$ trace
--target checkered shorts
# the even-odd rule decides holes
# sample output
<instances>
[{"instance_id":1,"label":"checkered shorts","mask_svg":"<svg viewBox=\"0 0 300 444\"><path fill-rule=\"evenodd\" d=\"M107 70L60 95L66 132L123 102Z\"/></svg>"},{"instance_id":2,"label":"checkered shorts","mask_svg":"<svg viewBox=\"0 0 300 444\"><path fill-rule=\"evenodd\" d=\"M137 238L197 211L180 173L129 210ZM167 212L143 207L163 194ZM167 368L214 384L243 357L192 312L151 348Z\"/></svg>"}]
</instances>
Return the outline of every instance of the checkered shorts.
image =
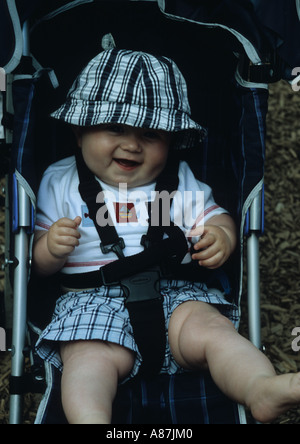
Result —
<instances>
[{"instance_id":1,"label":"checkered shorts","mask_svg":"<svg viewBox=\"0 0 300 444\"><path fill-rule=\"evenodd\" d=\"M124 303L123 292L121 288L117 287L102 287L93 291L71 292L61 296L57 302L52 321L42 333L36 345L37 353L45 360L49 361L59 369L63 369L62 363L59 352L60 342L79 341L101 340L119 344L135 352L136 358L130 377L136 376L142 363L142 359L134 339L132 327L129 319L129 315ZM223 315L230 319L237 328L239 320L239 312L236 306L227 302L221 295L209 292L204 284L179 281L161 281L161 292L164 296L163 304L166 323L166 334L168 334L168 328L171 315L178 306L187 301L200 301L215 305ZM167 344L162 373L173 374L182 372L172 355Z\"/></svg>"}]
</instances>

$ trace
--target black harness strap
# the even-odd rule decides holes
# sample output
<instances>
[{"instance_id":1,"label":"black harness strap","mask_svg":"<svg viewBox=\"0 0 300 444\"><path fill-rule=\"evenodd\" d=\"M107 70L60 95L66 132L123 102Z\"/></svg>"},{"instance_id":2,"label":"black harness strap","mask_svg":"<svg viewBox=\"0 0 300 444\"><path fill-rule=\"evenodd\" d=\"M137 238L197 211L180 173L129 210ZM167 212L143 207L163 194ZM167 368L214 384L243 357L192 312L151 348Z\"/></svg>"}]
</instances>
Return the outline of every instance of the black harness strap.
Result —
<instances>
[{"instance_id":1,"label":"black harness strap","mask_svg":"<svg viewBox=\"0 0 300 444\"><path fill-rule=\"evenodd\" d=\"M100 247L103 253L106 254L112 251L119 257L124 257L122 249L126 248L123 239L119 238L108 210L107 210L104 198L97 202L97 198L102 191L101 185L95 178L93 174L86 165L80 150L78 150L76 156L77 167L79 178L79 192L89 211L89 216L93 221L101 242ZM103 227L100 226L97 221L97 214L100 208L104 209L103 214L105 213L107 217L106 220L107 224Z\"/></svg>"},{"instance_id":2,"label":"black harness strap","mask_svg":"<svg viewBox=\"0 0 300 444\"><path fill-rule=\"evenodd\" d=\"M184 257L186 250L186 240L181 230L175 227L174 236L157 243L151 245L142 252L132 256L124 257L116 261L110 263L102 267L97 271L86 273L63 275L62 280L63 285L68 288L75 288L79 289L90 288L97 288L103 285L111 286L114 285L119 285L121 279L137 274L154 267L158 265L165 271L164 275L167 275L169 268L167 262L171 260L174 256L177 262Z\"/></svg>"},{"instance_id":3,"label":"black harness strap","mask_svg":"<svg viewBox=\"0 0 300 444\"><path fill-rule=\"evenodd\" d=\"M156 198L154 202L150 204L149 215L149 225L148 232L146 237L148 242L152 243L159 242L163 239L165 232L171 237L173 237L176 231L173 222L171 221L170 212L174 196L171 196L178 190L179 180L178 174L179 166L179 160L174 156L169 159L167 164L163 171L157 179L156 188ZM169 200L169 205L167 209L163 208L167 200ZM164 202L161 193L164 193L167 197ZM167 220L163 220L163 216L167 216Z\"/></svg>"},{"instance_id":4,"label":"black harness strap","mask_svg":"<svg viewBox=\"0 0 300 444\"><path fill-rule=\"evenodd\" d=\"M180 228L171 223L170 218L163 226L162 215L162 201L160 193L164 191L170 194L178 189L178 173L179 161L170 161L157 181L156 192L156 199L149 209L149 228L146 236L142 238L141 243L146 249L141 253L125 258L123 252L125 247L123 239L119 238L103 199L97 202L96 198L102 190L101 185L86 165L80 151L78 151L76 158L80 184L79 191L89 210L89 216L93 221L101 240L101 249L104 254L113 251L119 259L103 267L98 271L81 275L64 276L63 285L70 288L82 288L82 282L85 288L99 287L103 285L122 285L126 299L125 304L128 310L136 342L143 359L140 374L150 376L160 372L164 359L166 344L165 321L163 309L163 298L159 290L159 283L161 276L161 268L172 258L176 257L176 262L180 263L187 251L187 245L185 237ZM107 225L100 227L97 222L97 213L101 207L107 215ZM169 237L163 241L165 232ZM150 223L158 216L156 223ZM171 209L172 198L169 200Z\"/></svg>"},{"instance_id":5,"label":"black harness strap","mask_svg":"<svg viewBox=\"0 0 300 444\"><path fill-rule=\"evenodd\" d=\"M126 305L129 312L131 325L132 325L137 346L142 357L142 362L139 373L140 376L149 377L155 376L161 371L165 356L166 344L165 319L163 308L163 297L156 299L135 303L133 302Z\"/></svg>"}]
</instances>

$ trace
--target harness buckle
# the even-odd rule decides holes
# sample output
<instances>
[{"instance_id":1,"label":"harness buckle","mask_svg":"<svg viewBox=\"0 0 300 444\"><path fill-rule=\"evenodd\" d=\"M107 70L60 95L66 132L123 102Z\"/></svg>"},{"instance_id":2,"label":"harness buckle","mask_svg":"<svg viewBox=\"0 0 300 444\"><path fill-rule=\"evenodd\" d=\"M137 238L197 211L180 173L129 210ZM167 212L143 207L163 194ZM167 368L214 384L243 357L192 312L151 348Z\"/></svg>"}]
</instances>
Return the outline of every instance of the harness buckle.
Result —
<instances>
[{"instance_id":1,"label":"harness buckle","mask_svg":"<svg viewBox=\"0 0 300 444\"><path fill-rule=\"evenodd\" d=\"M160 285L161 273L159 267L155 267L149 269L145 271L128 277L121 280L120 282L126 298L126 305L130 303L150 301L150 300L163 299L163 297L160 292Z\"/></svg>"},{"instance_id":2,"label":"harness buckle","mask_svg":"<svg viewBox=\"0 0 300 444\"><path fill-rule=\"evenodd\" d=\"M123 238L119 238L118 242L108 245L103 245L102 241L100 244L100 247L103 254L107 254L111 252L114 252L117 256L119 259L124 258L123 250L125 249L125 243Z\"/></svg>"},{"instance_id":3,"label":"harness buckle","mask_svg":"<svg viewBox=\"0 0 300 444\"><path fill-rule=\"evenodd\" d=\"M147 249L148 248L150 247L151 243L148 236L147 235L143 235L141 239L141 243L140 241L141 246L142 246Z\"/></svg>"}]
</instances>

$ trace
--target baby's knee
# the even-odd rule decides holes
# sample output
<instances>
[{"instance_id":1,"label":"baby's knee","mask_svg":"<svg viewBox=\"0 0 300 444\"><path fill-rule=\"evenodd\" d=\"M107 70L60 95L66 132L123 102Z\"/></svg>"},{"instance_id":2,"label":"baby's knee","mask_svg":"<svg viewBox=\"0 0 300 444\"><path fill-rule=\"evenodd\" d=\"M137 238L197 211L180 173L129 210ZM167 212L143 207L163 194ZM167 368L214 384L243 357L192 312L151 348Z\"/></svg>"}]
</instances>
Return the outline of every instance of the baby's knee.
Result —
<instances>
[{"instance_id":1,"label":"baby's knee","mask_svg":"<svg viewBox=\"0 0 300 444\"><path fill-rule=\"evenodd\" d=\"M219 333L224 331L228 329L232 330L236 330L232 322L226 317L218 311L216 311L216 313L207 320L207 324L206 326L210 331L210 333L213 332Z\"/></svg>"},{"instance_id":2,"label":"baby's knee","mask_svg":"<svg viewBox=\"0 0 300 444\"><path fill-rule=\"evenodd\" d=\"M103 341L93 340L95 341L78 341L63 343L61 345L61 357L64 367L69 366L76 367L77 366L84 367L85 365L89 365L99 369L99 372L102 367L116 369L120 380L124 379L130 372L134 364L135 355L134 352L117 344Z\"/></svg>"},{"instance_id":3,"label":"baby's knee","mask_svg":"<svg viewBox=\"0 0 300 444\"><path fill-rule=\"evenodd\" d=\"M178 322L182 314L179 309L174 318L169 331L169 339L171 350L175 359L180 365L191 369L195 368L207 369L206 350L210 343L221 340L222 336L227 329L235 329L230 320L223 316L216 308L203 303L195 303L184 306L182 312L186 315L181 318L182 323Z\"/></svg>"},{"instance_id":4,"label":"baby's knee","mask_svg":"<svg viewBox=\"0 0 300 444\"><path fill-rule=\"evenodd\" d=\"M230 320L221 314L217 307L212 305L201 302L191 302L183 304L176 309L171 318L170 323L170 329L174 335L186 335L196 339L205 338L206 336L210 337L212 333L222 331L229 328L234 330L234 326Z\"/></svg>"}]
</instances>

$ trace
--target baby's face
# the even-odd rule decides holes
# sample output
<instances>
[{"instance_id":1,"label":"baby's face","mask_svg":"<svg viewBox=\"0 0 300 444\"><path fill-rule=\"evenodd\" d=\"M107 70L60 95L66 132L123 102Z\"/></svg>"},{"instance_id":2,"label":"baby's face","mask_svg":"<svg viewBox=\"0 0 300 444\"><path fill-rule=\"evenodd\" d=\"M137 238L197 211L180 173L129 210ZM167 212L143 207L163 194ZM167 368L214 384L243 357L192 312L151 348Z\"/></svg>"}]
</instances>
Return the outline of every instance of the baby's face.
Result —
<instances>
[{"instance_id":1,"label":"baby's face","mask_svg":"<svg viewBox=\"0 0 300 444\"><path fill-rule=\"evenodd\" d=\"M136 128L121 124L103 124L95 127L86 128L82 131L77 131L77 136L78 144L82 151L83 157L88 167L99 179L108 184L113 186L117 186L121 183L126 183L129 188L141 186L155 181L164 168L167 161L171 137L169 133L158 130Z\"/></svg>"}]
</instances>

